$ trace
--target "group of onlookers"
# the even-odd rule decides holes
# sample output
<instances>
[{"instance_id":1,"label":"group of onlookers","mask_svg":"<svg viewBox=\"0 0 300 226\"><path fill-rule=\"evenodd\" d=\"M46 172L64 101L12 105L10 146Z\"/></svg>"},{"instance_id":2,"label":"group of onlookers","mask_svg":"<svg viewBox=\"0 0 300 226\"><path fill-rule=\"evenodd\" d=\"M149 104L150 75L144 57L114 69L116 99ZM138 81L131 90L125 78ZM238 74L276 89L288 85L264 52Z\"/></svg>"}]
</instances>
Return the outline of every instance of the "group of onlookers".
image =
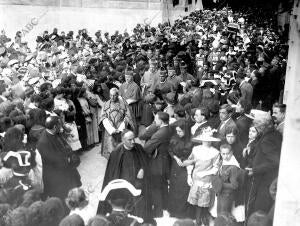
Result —
<instances>
[{"instance_id":1,"label":"group of onlookers","mask_svg":"<svg viewBox=\"0 0 300 226\"><path fill-rule=\"evenodd\" d=\"M132 34L116 32L112 34L97 32L92 38L86 29L66 34L55 29L50 33L46 31L38 37L36 50L31 52L18 31L13 43L2 32L0 51L0 127L1 144L0 195L1 214L0 225L59 225L86 225L121 225L140 224L142 217L144 224L155 225L155 219L164 216L167 210L171 217L192 219L199 225L207 225L214 217L216 222L245 222L249 225L257 219L271 225L274 208L274 191L278 170L286 106L282 102L288 48L282 36L272 26L261 24L253 18L249 21L239 13L224 9L196 11L186 17L176 20L173 26L167 23L154 26L137 24ZM77 168L80 163L80 154L100 143L99 151L108 161L103 183L103 193L106 186L111 189L99 203L97 212L91 209L86 197ZM124 186L122 192L114 192L115 186ZM188 225L189 219L183 220Z\"/></svg>"}]
</instances>

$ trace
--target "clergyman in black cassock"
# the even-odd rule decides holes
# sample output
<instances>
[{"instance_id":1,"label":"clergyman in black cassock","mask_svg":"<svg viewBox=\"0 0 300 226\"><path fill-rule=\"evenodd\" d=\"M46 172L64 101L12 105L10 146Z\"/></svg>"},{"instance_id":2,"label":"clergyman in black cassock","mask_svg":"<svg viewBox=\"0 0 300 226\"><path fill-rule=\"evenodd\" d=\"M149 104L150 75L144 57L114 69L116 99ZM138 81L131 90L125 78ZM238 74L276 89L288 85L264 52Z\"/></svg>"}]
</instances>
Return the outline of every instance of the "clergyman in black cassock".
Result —
<instances>
[{"instance_id":1,"label":"clergyman in black cassock","mask_svg":"<svg viewBox=\"0 0 300 226\"><path fill-rule=\"evenodd\" d=\"M112 151L108 161L104 178L102 189L111 181L115 179L122 179L126 180L137 188L142 190L141 196L136 198L136 203L134 208L131 214L143 218L145 222L152 222L152 216L150 190L150 186L148 164L148 158L143 150L143 148L140 144L134 143L134 135L132 131L124 131L122 137L123 141L124 142L120 144ZM104 204L99 202L97 213L100 214L105 214L103 211Z\"/></svg>"}]
</instances>

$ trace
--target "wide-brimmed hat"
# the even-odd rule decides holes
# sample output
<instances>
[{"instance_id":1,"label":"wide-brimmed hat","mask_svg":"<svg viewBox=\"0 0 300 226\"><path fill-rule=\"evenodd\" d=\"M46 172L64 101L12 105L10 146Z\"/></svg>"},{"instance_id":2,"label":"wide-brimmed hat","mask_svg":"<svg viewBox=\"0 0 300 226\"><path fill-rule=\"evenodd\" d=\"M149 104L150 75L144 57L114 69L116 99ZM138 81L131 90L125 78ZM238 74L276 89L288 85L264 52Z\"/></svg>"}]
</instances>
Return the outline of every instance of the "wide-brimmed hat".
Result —
<instances>
[{"instance_id":1,"label":"wide-brimmed hat","mask_svg":"<svg viewBox=\"0 0 300 226\"><path fill-rule=\"evenodd\" d=\"M205 141L210 142L217 142L221 141L221 139L214 137L214 132L216 132L216 130L209 128L211 127L207 127L203 129L201 134L193 138L192 137L192 141L197 142L201 142Z\"/></svg>"},{"instance_id":2,"label":"wide-brimmed hat","mask_svg":"<svg viewBox=\"0 0 300 226\"><path fill-rule=\"evenodd\" d=\"M270 123L272 123L272 117L270 113L265 111L253 109L254 110L251 110L250 114L244 114L248 117L253 119L253 124L260 133L262 129L263 130L264 127Z\"/></svg>"},{"instance_id":3,"label":"wide-brimmed hat","mask_svg":"<svg viewBox=\"0 0 300 226\"><path fill-rule=\"evenodd\" d=\"M106 198L111 191L119 189L127 189L133 197L134 196L138 196L141 194L141 190L140 189L136 189L132 184L125 180L121 179L116 179L110 182L106 186L103 190L99 197L100 202L101 201L105 201Z\"/></svg>"},{"instance_id":4,"label":"wide-brimmed hat","mask_svg":"<svg viewBox=\"0 0 300 226\"><path fill-rule=\"evenodd\" d=\"M269 113L261 110L256 109L252 109L249 114L246 114L244 115L253 120L255 119L258 120L261 118L268 117L271 115Z\"/></svg>"},{"instance_id":5,"label":"wide-brimmed hat","mask_svg":"<svg viewBox=\"0 0 300 226\"><path fill-rule=\"evenodd\" d=\"M202 80L200 84L200 87L209 86L213 86L217 85L217 82L214 80Z\"/></svg>"}]
</instances>

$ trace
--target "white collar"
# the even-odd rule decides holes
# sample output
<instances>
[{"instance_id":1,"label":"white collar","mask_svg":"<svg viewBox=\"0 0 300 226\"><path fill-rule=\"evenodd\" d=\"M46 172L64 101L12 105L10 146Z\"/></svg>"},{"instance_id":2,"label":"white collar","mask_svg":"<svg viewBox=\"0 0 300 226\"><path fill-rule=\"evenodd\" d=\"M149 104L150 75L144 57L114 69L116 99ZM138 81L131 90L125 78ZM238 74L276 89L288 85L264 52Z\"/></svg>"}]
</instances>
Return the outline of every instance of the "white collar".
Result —
<instances>
[{"instance_id":1,"label":"white collar","mask_svg":"<svg viewBox=\"0 0 300 226\"><path fill-rule=\"evenodd\" d=\"M132 149L128 148L124 143L123 146L125 149L130 151L131 150L133 149L131 148Z\"/></svg>"},{"instance_id":2,"label":"white collar","mask_svg":"<svg viewBox=\"0 0 300 226\"><path fill-rule=\"evenodd\" d=\"M238 166L236 167L240 168L240 166L234 155L233 154L229 161L223 160L222 161L222 166L229 165Z\"/></svg>"}]
</instances>

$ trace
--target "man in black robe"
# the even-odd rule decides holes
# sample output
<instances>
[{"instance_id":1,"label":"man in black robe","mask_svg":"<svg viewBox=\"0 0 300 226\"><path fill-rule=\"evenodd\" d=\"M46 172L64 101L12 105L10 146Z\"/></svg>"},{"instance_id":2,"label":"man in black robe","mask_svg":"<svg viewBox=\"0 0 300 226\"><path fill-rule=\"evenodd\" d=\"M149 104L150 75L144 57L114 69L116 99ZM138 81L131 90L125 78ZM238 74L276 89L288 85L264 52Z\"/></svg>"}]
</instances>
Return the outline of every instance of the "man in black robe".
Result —
<instances>
[{"instance_id":1,"label":"man in black robe","mask_svg":"<svg viewBox=\"0 0 300 226\"><path fill-rule=\"evenodd\" d=\"M51 116L46 119L45 125L46 129L41 136L37 144L37 149L41 155L43 168L44 197L58 197L64 201L70 189L81 186L81 179L76 167L78 166L80 161L78 157L73 152L71 148L60 134L62 126L59 117L55 116Z\"/></svg>"},{"instance_id":2,"label":"man in black robe","mask_svg":"<svg viewBox=\"0 0 300 226\"><path fill-rule=\"evenodd\" d=\"M122 134L122 143L115 148L111 153L108 161L105 174L102 189L111 181L115 179L123 179L134 185L135 188L142 190L141 196L135 199L135 203L136 202L133 210L133 214L140 217L144 219L144 222L152 222L153 218L152 217L150 199L151 201L150 192L150 185L148 169L148 160L146 156L142 146L134 142L135 136L133 132L129 130L125 130ZM100 214L104 214L103 209L103 203L99 202L97 213Z\"/></svg>"}]
</instances>

